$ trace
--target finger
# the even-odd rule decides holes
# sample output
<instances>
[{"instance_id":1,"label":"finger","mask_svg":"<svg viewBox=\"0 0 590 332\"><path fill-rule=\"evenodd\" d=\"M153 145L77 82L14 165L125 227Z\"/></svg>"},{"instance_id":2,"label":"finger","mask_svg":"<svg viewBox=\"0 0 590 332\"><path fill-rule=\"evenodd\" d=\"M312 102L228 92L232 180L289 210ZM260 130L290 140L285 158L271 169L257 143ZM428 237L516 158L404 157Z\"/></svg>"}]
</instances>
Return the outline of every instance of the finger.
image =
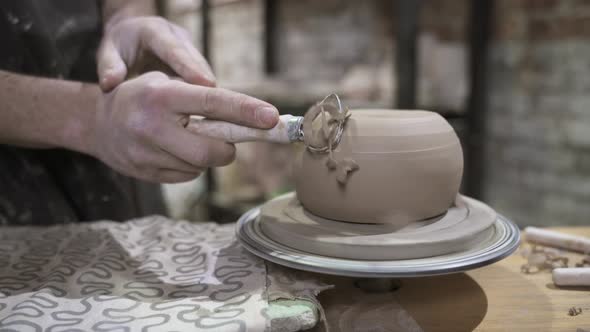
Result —
<instances>
[{"instance_id":1,"label":"finger","mask_svg":"<svg viewBox=\"0 0 590 332\"><path fill-rule=\"evenodd\" d=\"M274 127L277 123L279 119L278 110L270 104L261 100L243 94L220 88L212 88L193 85L174 81L165 87L168 98L164 101L167 108L183 113L193 115L200 115L210 119L226 121L241 125L263 129L268 129Z\"/></svg>"},{"instance_id":2,"label":"finger","mask_svg":"<svg viewBox=\"0 0 590 332\"><path fill-rule=\"evenodd\" d=\"M223 166L232 162L235 157L235 145L219 140L194 134L183 128L170 125L165 127L158 140L159 147L178 158L196 167L210 167Z\"/></svg>"},{"instance_id":3,"label":"finger","mask_svg":"<svg viewBox=\"0 0 590 332\"><path fill-rule=\"evenodd\" d=\"M111 39L104 39L97 53L97 71L99 79L99 83L102 90L106 92L111 90L119 84L123 82L127 74L127 68L125 63L121 57L118 50Z\"/></svg>"},{"instance_id":4,"label":"finger","mask_svg":"<svg viewBox=\"0 0 590 332\"><path fill-rule=\"evenodd\" d=\"M152 155L146 160L146 163L154 167L165 169L174 170L187 173L199 173L205 170L204 168L193 165L181 159L176 157L168 152L160 148L155 148L156 151L153 151Z\"/></svg>"},{"instance_id":5,"label":"finger","mask_svg":"<svg viewBox=\"0 0 590 332\"><path fill-rule=\"evenodd\" d=\"M169 26L164 29L159 24L159 30L150 30L144 41L145 41L149 49L174 70L179 75L186 81L196 85L215 86L215 79L210 70L204 69L193 58L185 47L184 41L175 36L173 29Z\"/></svg>"},{"instance_id":6,"label":"finger","mask_svg":"<svg viewBox=\"0 0 590 332\"><path fill-rule=\"evenodd\" d=\"M200 84L205 86L216 87L216 79L214 74L209 64L202 54L198 51L191 40L191 37L186 30L183 29L174 25L171 25L176 35L183 40L183 45L195 62L199 67L201 72L205 73L207 77L211 78L211 84ZM197 82L189 81L189 83L198 84Z\"/></svg>"},{"instance_id":7,"label":"finger","mask_svg":"<svg viewBox=\"0 0 590 332\"><path fill-rule=\"evenodd\" d=\"M192 180L198 177L202 173L200 172L195 173L191 172L184 172L175 170L165 169L158 169L153 175L149 176L148 181L163 183L176 183L187 182Z\"/></svg>"}]
</instances>

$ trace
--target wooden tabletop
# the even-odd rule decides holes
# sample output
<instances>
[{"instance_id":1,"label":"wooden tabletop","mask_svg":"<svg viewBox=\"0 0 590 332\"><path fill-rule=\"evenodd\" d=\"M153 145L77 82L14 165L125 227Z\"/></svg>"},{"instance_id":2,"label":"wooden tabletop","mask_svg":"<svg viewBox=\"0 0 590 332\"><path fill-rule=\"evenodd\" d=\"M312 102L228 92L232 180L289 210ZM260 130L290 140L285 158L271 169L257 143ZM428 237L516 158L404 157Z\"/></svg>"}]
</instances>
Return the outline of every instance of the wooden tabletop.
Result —
<instances>
[{"instance_id":1,"label":"wooden tabletop","mask_svg":"<svg viewBox=\"0 0 590 332\"><path fill-rule=\"evenodd\" d=\"M318 297L325 311L331 330L342 331L396 331L395 316L396 309L394 304L398 303L419 325L425 331L533 331L537 332L552 331L590 331L590 288L558 288L553 285L550 271L544 271L534 274L524 274L519 270L526 260L517 252L511 256L492 265L467 272L443 276L401 279L399 289L392 292L369 293L354 286L355 279L329 276L328 280L336 285L335 289L324 292ZM567 233L590 237L590 227L554 228ZM571 266L580 261L583 256L574 253L568 254ZM571 307L582 308L582 313L576 316L571 316L567 313Z\"/></svg>"}]
</instances>

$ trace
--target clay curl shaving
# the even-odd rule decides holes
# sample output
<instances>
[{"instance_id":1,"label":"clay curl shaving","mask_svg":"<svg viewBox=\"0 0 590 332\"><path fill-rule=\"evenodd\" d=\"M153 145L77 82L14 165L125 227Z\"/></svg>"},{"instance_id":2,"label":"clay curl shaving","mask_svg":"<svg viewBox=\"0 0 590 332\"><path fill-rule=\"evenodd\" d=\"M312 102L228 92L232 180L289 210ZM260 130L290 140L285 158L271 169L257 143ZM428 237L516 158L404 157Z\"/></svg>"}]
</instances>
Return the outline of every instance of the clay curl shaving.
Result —
<instances>
[{"instance_id":1,"label":"clay curl shaving","mask_svg":"<svg viewBox=\"0 0 590 332\"><path fill-rule=\"evenodd\" d=\"M349 174L359 169L358 163L350 157L339 161L334 158L333 151L338 144L342 136L345 124L348 119L351 115L348 109L342 107L339 97L335 94L328 96L318 103L314 104L305 114L303 122L303 140L308 150L314 153L328 153L328 158L325 165L328 169L336 171L336 178L339 183L343 185L348 182ZM314 122L319 116L321 123L319 130L314 129ZM331 98L336 102L327 102Z\"/></svg>"}]
</instances>

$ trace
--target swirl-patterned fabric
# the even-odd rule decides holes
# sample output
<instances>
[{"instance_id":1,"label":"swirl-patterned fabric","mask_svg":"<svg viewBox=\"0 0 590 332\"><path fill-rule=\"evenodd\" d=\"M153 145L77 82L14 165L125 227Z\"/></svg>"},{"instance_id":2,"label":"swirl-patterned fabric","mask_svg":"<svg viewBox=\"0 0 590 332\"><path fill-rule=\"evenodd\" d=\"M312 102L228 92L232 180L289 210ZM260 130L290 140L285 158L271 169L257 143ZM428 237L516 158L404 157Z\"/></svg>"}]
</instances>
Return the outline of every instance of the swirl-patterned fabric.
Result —
<instances>
[{"instance_id":1,"label":"swirl-patterned fabric","mask_svg":"<svg viewBox=\"0 0 590 332\"><path fill-rule=\"evenodd\" d=\"M270 323L265 312L268 308L267 286L274 282L267 281L265 262L249 254L234 239L234 225L219 225L212 223L193 223L155 216L119 223L104 221L80 224L68 224L49 227L0 227L0 331L253 331L270 330ZM314 294L325 288L311 282L305 293Z\"/></svg>"}]
</instances>

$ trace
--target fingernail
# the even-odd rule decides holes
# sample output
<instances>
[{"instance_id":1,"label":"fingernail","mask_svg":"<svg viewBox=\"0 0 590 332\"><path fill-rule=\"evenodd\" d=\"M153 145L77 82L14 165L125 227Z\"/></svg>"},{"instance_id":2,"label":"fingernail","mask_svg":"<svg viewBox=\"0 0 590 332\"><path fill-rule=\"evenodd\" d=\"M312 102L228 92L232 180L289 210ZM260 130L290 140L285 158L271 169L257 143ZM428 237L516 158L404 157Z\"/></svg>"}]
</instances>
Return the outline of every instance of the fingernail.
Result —
<instances>
[{"instance_id":1,"label":"fingernail","mask_svg":"<svg viewBox=\"0 0 590 332\"><path fill-rule=\"evenodd\" d=\"M276 125L278 118L279 114L276 108L272 107L264 107L260 109L259 110L258 114L261 122L265 125L270 127Z\"/></svg>"},{"instance_id":2,"label":"fingernail","mask_svg":"<svg viewBox=\"0 0 590 332\"><path fill-rule=\"evenodd\" d=\"M107 68L109 69L105 70L104 75L106 77L112 77L116 75L116 70L113 68Z\"/></svg>"},{"instance_id":3,"label":"fingernail","mask_svg":"<svg viewBox=\"0 0 590 332\"><path fill-rule=\"evenodd\" d=\"M205 78L213 82L217 79L216 78L212 72L210 71L206 71L204 74Z\"/></svg>"},{"instance_id":4,"label":"fingernail","mask_svg":"<svg viewBox=\"0 0 590 332\"><path fill-rule=\"evenodd\" d=\"M205 74L204 76L206 80L208 80L211 84L212 86L216 86L216 78L211 74Z\"/></svg>"},{"instance_id":5,"label":"fingernail","mask_svg":"<svg viewBox=\"0 0 590 332\"><path fill-rule=\"evenodd\" d=\"M110 89L110 82L111 82L109 78L107 77L103 77L100 81L100 85L103 90L107 90Z\"/></svg>"}]
</instances>

